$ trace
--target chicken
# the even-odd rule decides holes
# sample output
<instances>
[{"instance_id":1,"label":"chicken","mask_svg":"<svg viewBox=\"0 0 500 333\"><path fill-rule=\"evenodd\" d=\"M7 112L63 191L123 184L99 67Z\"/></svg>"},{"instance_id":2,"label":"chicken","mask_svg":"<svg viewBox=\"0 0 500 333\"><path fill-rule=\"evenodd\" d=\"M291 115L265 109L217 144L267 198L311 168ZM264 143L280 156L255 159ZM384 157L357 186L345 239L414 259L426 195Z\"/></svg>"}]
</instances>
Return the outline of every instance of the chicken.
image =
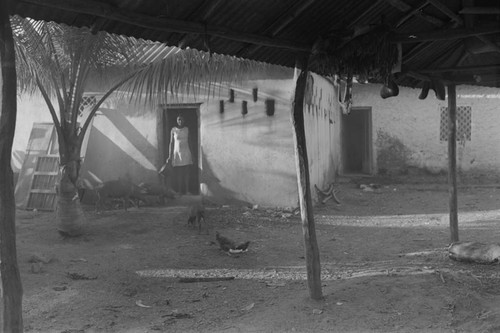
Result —
<instances>
[{"instance_id":1,"label":"chicken","mask_svg":"<svg viewBox=\"0 0 500 333\"><path fill-rule=\"evenodd\" d=\"M233 249L230 249L229 252L231 253L235 253L246 252L250 243L250 241L247 241L237 246Z\"/></svg>"},{"instance_id":2,"label":"chicken","mask_svg":"<svg viewBox=\"0 0 500 333\"><path fill-rule=\"evenodd\" d=\"M204 225L205 223L206 234L209 234L209 232L207 224L205 218L205 210L203 204L195 204L190 207L188 221L188 225L194 226L198 225L198 233L201 233L202 225L202 220Z\"/></svg>"},{"instance_id":3,"label":"chicken","mask_svg":"<svg viewBox=\"0 0 500 333\"><path fill-rule=\"evenodd\" d=\"M219 245L220 249L221 249L225 252L232 254L237 253L246 252L251 241L247 241L238 245L237 245L231 240L226 237L222 236L219 232L216 232L216 239Z\"/></svg>"}]
</instances>

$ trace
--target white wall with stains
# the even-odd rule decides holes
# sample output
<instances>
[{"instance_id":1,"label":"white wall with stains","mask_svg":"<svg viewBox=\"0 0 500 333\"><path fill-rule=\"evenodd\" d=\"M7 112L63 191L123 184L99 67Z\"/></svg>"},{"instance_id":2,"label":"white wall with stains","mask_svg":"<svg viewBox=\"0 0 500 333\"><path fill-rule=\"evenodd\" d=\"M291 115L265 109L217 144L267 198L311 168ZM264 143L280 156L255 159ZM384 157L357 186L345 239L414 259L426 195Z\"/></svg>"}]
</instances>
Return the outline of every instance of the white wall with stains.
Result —
<instances>
[{"instance_id":1,"label":"white wall with stains","mask_svg":"<svg viewBox=\"0 0 500 333\"><path fill-rule=\"evenodd\" d=\"M298 199L293 132L291 120L291 103L295 82L292 77L287 79L250 81L236 85L228 85L221 88L220 92L197 100L186 98L178 102L191 103L200 101L200 135L201 169L200 182L205 193L218 203L245 203L262 206L295 207ZM159 181L157 170L160 166L156 128L157 124L156 111L142 105L133 105L110 98L102 107L94 119L90 132L87 151L82 165L81 176L87 180L86 184L92 186L100 182L126 177L137 183L144 182L154 183ZM335 92L330 82L314 74L309 96L305 108L305 123L311 182L311 192L315 197L314 184L324 187L334 180L340 161L340 124ZM25 150L33 122L52 122L42 99L23 101L23 109L20 113L21 126L16 137L15 149L19 152ZM266 100L273 100L275 104L273 116L266 113ZM229 101L228 91L231 87L235 91L234 102ZM242 101L247 103L247 114L242 114ZM258 88L258 97L255 102L251 91ZM220 112L220 100L224 102L224 113ZM36 117L30 113L38 112Z\"/></svg>"},{"instance_id":2,"label":"white wall with stains","mask_svg":"<svg viewBox=\"0 0 500 333\"><path fill-rule=\"evenodd\" d=\"M383 99L379 96L380 85L363 85L357 84L353 89L354 106L368 106L372 108L373 116L373 134L375 167L378 172L398 173L403 174L410 168L416 168L423 169L432 173L446 172L448 164L447 141L440 141L440 107L447 107L447 101L439 101L431 89L426 100L419 100L420 89L400 87L399 96ZM471 140L462 141L457 143L457 169L461 172L466 172L481 175L499 174L500 166L500 149L498 145L500 141L500 93L498 89L467 86L457 86L457 106L471 106Z\"/></svg>"}]
</instances>

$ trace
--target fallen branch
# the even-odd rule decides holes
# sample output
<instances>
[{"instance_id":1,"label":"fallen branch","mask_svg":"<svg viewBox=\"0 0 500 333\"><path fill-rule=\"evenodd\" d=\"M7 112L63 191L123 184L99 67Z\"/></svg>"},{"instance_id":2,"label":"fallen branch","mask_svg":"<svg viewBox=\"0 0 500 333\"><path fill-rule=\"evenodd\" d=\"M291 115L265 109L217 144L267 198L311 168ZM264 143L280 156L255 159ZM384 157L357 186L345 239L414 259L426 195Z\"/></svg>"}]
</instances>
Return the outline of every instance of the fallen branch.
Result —
<instances>
[{"instance_id":1,"label":"fallen branch","mask_svg":"<svg viewBox=\"0 0 500 333\"><path fill-rule=\"evenodd\" d=\"M197 278L182 277L178 279L178 282L183 283L205 282L223 281L234 280L235 278L234 276L231 276L227 277L195 277Z\"/></svg>"},{"instance_id":2,"label":"fallen branch","mask_svg":"<svg viewBox=\"0 0 500 333\"><path fill-rule=\"evenodd\" d=\"M316 191L318 195L320 194L324 197L321 201L322 204L325 204L328 200L333 199L337 204L341 204L340 200L336 197L336 194L337 192L334 187L334 183L331 183L328 188L329 189L323 190L319 189L317 185L315 184L314 186Z\"/></svg>"}]
</instances>

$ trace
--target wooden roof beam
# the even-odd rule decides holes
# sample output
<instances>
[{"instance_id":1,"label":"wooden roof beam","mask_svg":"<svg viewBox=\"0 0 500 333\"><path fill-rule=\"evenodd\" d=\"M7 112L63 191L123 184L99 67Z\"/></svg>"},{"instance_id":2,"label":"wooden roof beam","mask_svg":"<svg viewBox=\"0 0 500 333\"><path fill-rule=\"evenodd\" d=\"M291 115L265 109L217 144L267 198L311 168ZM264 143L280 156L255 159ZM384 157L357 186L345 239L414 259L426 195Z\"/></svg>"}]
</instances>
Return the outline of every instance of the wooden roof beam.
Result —
<instances>
[{"instance_id":1,"label":"wooden roof beam","mask_svg":"<svg viewBox=\"0 0 500 333\"><path fill-rule=\"evenodd\" d=\"M438 0L429 0L430 5L431 4L439 10L444 14L446 15L455 22L457 26L461 26L464 24L462 18L457 14L451 10L445 5Z\"/></svg>"},{"instance_id":2,"label":"wooden roof beam","mask_svg":"<svg viewBox=\"0 0 500 333\"><path fill-rule=\"evenodd\" d=\"M309 7L313 4L315 0L309 0L304 2L300 2L299 6L295 6L289 10L286 14L282 15L280 18L275 20L274 23L269 26L260 33L267 36L274 37L285 28L290 25L293 21ZM261 45L254 45L244 48L237 53L242 54L250 55L254 54L257 50L261 48Z\"/></svg>"},{"instance_id":3,"label":"wooden roof beam","mask_svg":"<svg viewBox=\"0 0 500 333\"><path fill-rule=\"evenodd\" d=\"M223 0L218 0L211 2L210 5L204 12L201 19L202 22L206 22L211 15L214 11L219 5L222 1ZM187 35L185 35L176 43L175 44L179 46L177 47L183 48L186 46L186 42L190 39ZM190 18L194 16L195 15L197 11L196 11L190 14L189 16Z\"/></svg>"},{"instance_id":4,"label":"wooden roof beam","mask_svg":"<svg viewBox=\"0 0 500 333\"><path fill-rule=\"evenodd\" d=\"M500 64L490 64L492 65L470 66L456 67L438 68L421 70L417 70L418 73L427 74L441 73L454 72L469 72L477 74L479 72L488 71L486 72L496 71L500 70Z\"/></svg>"},{"instance_id":5,"label":"wooden roof beam","mask_svg":"<svg viewBox=\"0 0 500 333\"><path fill-rule=\"evenodd\" d=\"M485 51L486 52L493 52L500 53L500 46L498 45L494 42L487 36L477 36L478 39L482 41L485 45L486 46Z\"/></svg>"},{"instance_id":6,"label":"wooden roof beam","mask_svg":"<svg viewBox=\"0 0 500 333\"><path fill-rule=\"evenodd\" d=\"M400 11L405 13L411 11L412 9L412 7L401 0L385 0L386 2Z\"/></svg>"},{"instance_id":7,"label":"wooden roof beam","mask_svg":"<svg viewBox=\"0 0 500 333\"><path fill-rule=\"evenodd\" d=\"M460 14L469 15L467 14L478 15L485 15L500 14L500 7L464 7L463 9L459 11Z\"/></svg>"},{"instance_id":8,"label":"wooden roof beam","mask_svg":"<svg viewBox=\"0 0 500 333\"><path fill-rule=\"evenodd\" d=\"M500 25L496 24L487 26L480 27L476 27L473 29L468 29L464 28L458 29L453 29L439 30L428 32L400 33L396 33L391 36L391 41L395 43L417 43L427 41L450 40L457 39L461 39L469 37L500 33Z\"/></svg>"},{"instance_id":9,"label":"wooden roof beam","mask_svg":"<svg viewBox=\"0 0 500 333\"><path fill-rule=\"evenodd\" d=\"M410 6L410 10L405 13L408 13L404 16L397 22L396 27L400 26L407 21L412 17L417 16L427 21L436 26L441 27L446 23L443 21L433 16L426 14L422 11L429 3L429 2L430 1L426 0L421 3L421 4L414 8Z\"/></svg>"},{"instance_id":10,"label":"wooden roof beam","mask_svg":"<svg viewBox=\"0 0 500 333\"><path fill-rule=\"evenodd\" d=\"M417 57L418 57L423 53L430 49L431 49L435 46L432 41L429 43L425 43L419 44L415 46L405 54L404 55L402 60L404 64L410 62Z\"/></svg>"},{"instance_id":11,"label":"wooden roof beam","mask_svg":"<svg viewBox=\"0 0 500 333\"><path fill-rule=\"evenodd\" d=\"M207 25L199 22L192 22L180 20L154 17L125 10L100 2L89 0L84 2L75 0L18 0L18 2L43 7L57 9L80 14L85 14L134 25L138 27L159 31L189 34L196 34L207 35L247 43L302 52L310 52L311 45L303 44L292 41L277 39L249 33L240 32L224 27Z\"/></svg>"}]
</instances>

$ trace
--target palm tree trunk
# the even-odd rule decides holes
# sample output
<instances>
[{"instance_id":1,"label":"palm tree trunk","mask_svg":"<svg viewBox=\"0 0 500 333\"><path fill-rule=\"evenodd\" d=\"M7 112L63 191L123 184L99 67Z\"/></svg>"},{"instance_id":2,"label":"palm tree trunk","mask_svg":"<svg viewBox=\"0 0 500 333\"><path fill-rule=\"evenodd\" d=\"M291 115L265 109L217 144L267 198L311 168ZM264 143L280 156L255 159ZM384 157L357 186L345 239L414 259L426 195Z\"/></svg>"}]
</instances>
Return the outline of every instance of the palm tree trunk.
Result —
<instances>
[{"instance_id":1,"label":"palm tree trunk","mask_svg":"<svg viewBox=\"0 0 500 333\"><path fill-rule=\"evenodd\" d=\"M22 286L17 261L15 225L15 207L13 173L11 166L11 158L16 119L17 106L16 101L16 77L14 47L9 17L9 1L0 1L0 265L1 287L0 320L2 332L23 332L22 307Z\"/></svg>"},{"instance_id":2,"label":"palm tree trunk","mask_svg":"<svg viewBox=\"0 0 500 333\"><path fill-rule=\"evenodd\" d=\"M56 212L56 217L58 225L58 229L59 233L65 236L76 237L83 234L83 227L85 222L85 218L78 193L78 189L76 184L79 174L80 166L79 153L77 158L72 157L67 163L61 158L62 164L60 169L59 182L57 185L57 190L58 198Z\"/></svg>"}]
</instances>

